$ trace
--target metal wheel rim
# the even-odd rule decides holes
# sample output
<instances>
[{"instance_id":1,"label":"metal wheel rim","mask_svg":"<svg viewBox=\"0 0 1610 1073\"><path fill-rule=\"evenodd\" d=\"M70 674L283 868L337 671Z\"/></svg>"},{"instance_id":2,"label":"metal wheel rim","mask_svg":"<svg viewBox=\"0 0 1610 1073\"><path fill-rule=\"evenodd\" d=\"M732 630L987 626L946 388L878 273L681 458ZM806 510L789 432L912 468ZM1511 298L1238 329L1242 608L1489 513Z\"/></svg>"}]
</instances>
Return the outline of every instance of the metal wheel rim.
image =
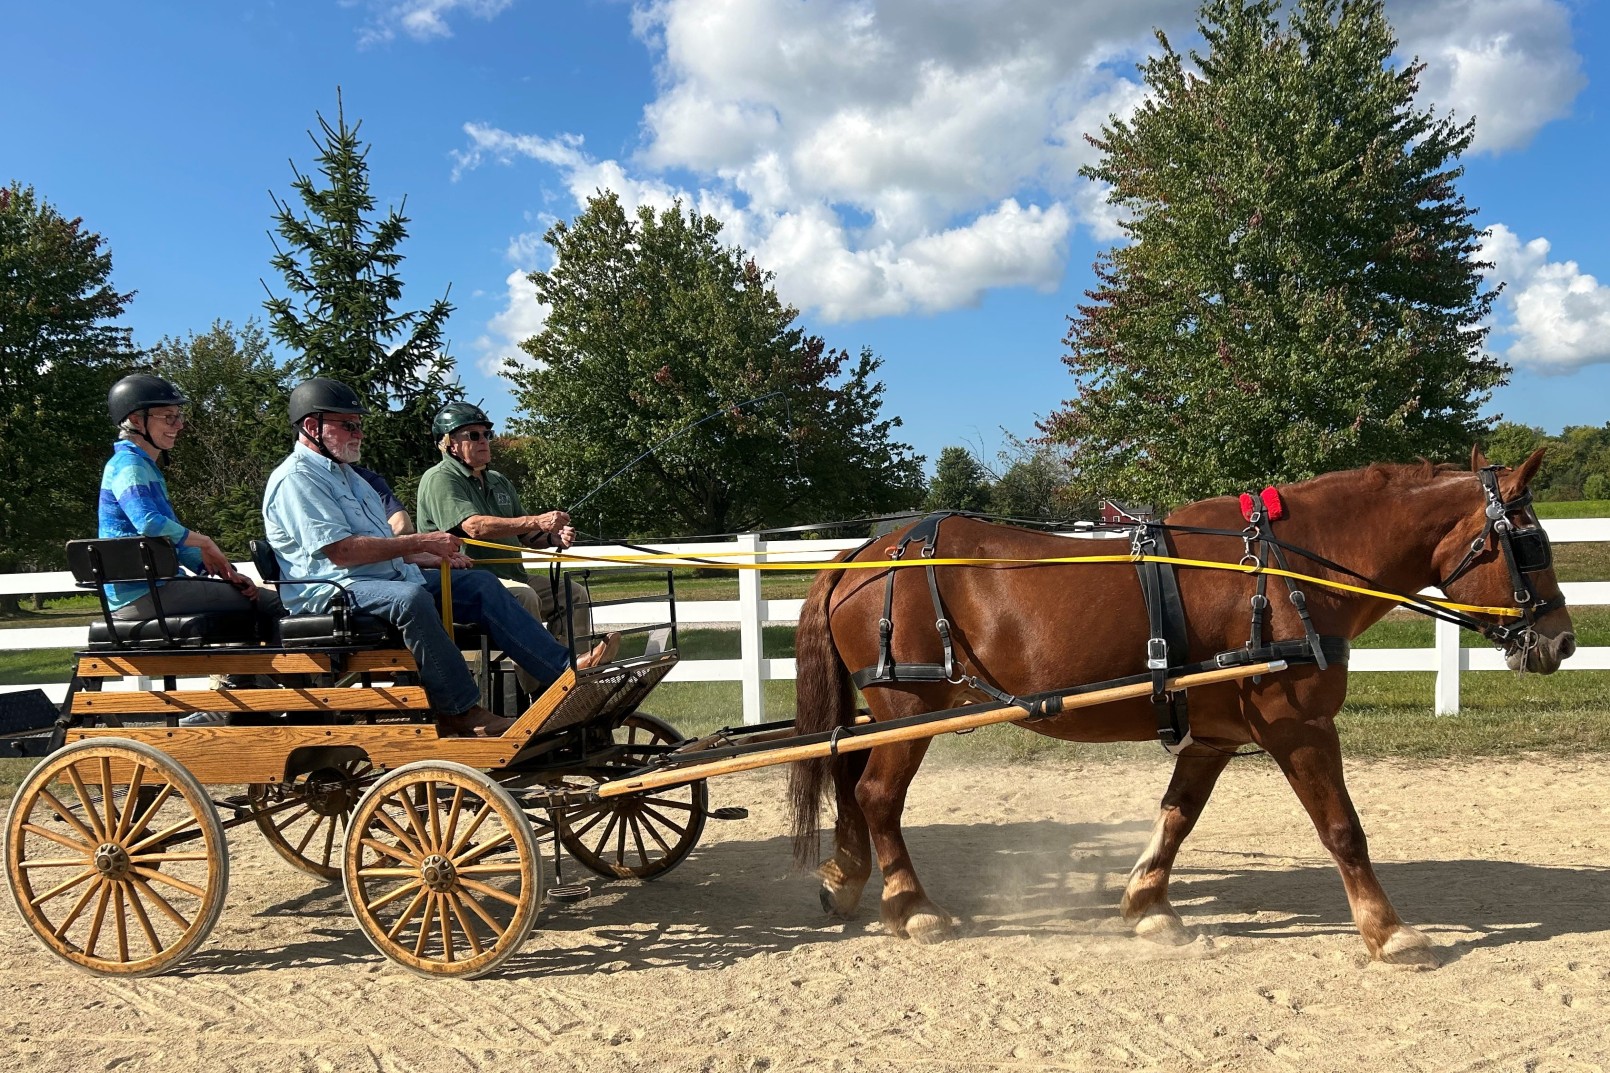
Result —
<instances>
[{"instance_id":1,"label":"metal wheel rim","mask_svg":"<svg viewBox=\"0 0 1610 1073\"><path fill-rule=\"evenodd\" d=\"M55 954L93 973L112 976L147 976L167 970L194 951L212 931L227 895L228 861L224 830L200 782L163 752L141 742L88 740L63 748L41 762L19 787L7 824L6 869L13 898L26 923Z\"/></svg>"},{"instance_id":2,"label":"metal wheel rim","mask_svg":"<svg viewBox=\"0 0 1610 1073\"><path fill-rule=\"evenodd\" d=\"M556 818L560 839L570 856L587 869L605 878L632 878L645 881L662 877L683 862L699 841L706 819L708 796L704 780L690 784L607 799L595 803L559 810ZM616 729L617 740L627 744L675 744L687 739L665 720L643 713L631 713Z\"/></svg>"},{"instance_id":3,"label":"metal wheel rim","mask_svg":"<svg viewBox=\"0 0 1610 1073\"><path fill-rule=\"evenodd\" d=\"M473 977L492 971L518 949L533 928L543 895L540 856L526 816L505 789L480 771L454 762L428 761L404 766L381 777L362 797L349 821L343 866L346 895L356 921L371 944L387 958L421 975Z\"/></svg>"},{"instance_id":4,"label":"metal wheel rim","mask_svg":"<svg viewBox=\"0 0 1610 1073\"><path fill-rule=\"evenodd\" d=\"M324 810L324 802L314 803L306 784L316 772L289 786L281 784L250 784L247 791L256 825L274 850L294 868L330 882L340 881L342 874L342 862L348 823L364 785L376 771L372 763L364 759L346 761L329 769L341 772L346 800L343 808L333 812ZM267 807L293 797L304 799L302 804L274 812L264 812Z\"/></svg>"}]
</instances>

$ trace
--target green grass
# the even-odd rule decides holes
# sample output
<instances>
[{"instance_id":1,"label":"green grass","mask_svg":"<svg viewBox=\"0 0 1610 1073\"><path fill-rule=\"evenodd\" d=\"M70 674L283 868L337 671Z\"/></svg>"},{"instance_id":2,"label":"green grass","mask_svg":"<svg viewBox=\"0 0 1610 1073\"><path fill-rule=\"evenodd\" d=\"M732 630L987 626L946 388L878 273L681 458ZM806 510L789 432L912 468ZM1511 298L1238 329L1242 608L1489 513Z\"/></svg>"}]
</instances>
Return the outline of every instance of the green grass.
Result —
<instances>
[{"instance_id":1,"label":"green grass","mask_svg":"<svg viewBox=\"0 0 1610 1073\"><path fill-rule=\"evenodd\" d=\"M1610 500L1584 500L1582 501L1538 501L1533 504L1535 512L1539 518L1610 518Z\"/></svg>"}]
</instances>

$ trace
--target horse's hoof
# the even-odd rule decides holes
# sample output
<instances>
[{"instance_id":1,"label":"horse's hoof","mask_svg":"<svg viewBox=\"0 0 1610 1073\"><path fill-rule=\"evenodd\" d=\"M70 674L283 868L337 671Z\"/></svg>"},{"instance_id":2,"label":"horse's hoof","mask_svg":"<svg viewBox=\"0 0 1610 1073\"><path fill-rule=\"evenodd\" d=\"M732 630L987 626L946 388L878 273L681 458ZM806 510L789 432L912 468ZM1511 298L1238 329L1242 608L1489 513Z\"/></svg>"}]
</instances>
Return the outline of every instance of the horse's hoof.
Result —
<instances>
[{"instance_id":1,"label":"horse's hoof","mask_svg":"<svg viewBox=\"0 0 1610 1073\"><path fill-rule=\"evenodd\" d=\"M834 918L847 920L853 919L859 898L849 898L849 892L844 888L836 888L825 882L819 889L819 901L824 913Z\"/></svg>"},{"instance_id":2,"label":"horse's hoof","mask_svg":"<svg viewBox=\"0 0 1610 1073\"><path fill-rule=\"evenodd\" d=\"M904 929L907 938L919 944L928 945L948 941L955 937L955 931L947 914L937 909L933 912L921 911L914 913L907 918Z\"/></svg>"},{"instance_id":3,"label":"horse's hoof","mask_svg":"<svg viewBox=\"0 0 1610 1073\"><path fill-rule=\"evenodd\" d=\"M1382 946L1378 954L1379 960L1386 964L1410 968L1425 969L1436 968L1440 963L1436 948L1425 935L1412 927L1400 926Z\"/></svg>"},{"instance_id":4,"label":"horse's hoof","mask_svg":"<svg viewBox=\"0 0 1610 1073\"><path fill-rule=\"evenodd\" d=\"M1176 946L1186 945L1193 941L1193 936L1176 915L1169 912L1157 912L1153 911L1133 922L1133 931L1136 936L1161 945Z\"/></svg>"}]
</instances>

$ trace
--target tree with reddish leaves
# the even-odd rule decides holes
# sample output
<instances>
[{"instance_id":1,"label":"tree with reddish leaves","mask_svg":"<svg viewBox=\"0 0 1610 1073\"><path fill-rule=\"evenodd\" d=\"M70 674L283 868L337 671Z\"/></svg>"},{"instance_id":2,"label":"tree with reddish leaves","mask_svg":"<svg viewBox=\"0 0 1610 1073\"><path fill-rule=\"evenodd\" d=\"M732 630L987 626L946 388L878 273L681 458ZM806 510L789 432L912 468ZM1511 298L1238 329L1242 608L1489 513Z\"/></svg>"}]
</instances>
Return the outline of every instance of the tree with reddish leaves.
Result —
<instances>
[{"instance_id":1,"label":"tree with reddish leaves","mask_svg":"<svg viewBox=\"0 0 1610 1073\"><path fill-rule=\"evenodd\" d=\"M127 328L116 323L134 294L111 286L112 259L101 236L38 197L33 188L14 182L0 189L0 440L6 448L6 478L0 482L0 571L47 568L61 563L65 540L95 535L99 472L116 434L106 411L106 394L113 380L132 370L141 357Z\"/></svg>"},{"instance_id":2,"label":"tree with reddish leaves","mask_svg":"<svg viewBox=\"0 0 1610 1073\"><path fill-rule=\"evenodd\" d=\"M1509 370L1483 348L1494 291L1484 284L1473 215L1456 186L1474 129L1416 106L1420 63L1392 67L1396 42L1379 0L1300 0L1281 27L1276 0L1208 0L1198 18L1207 51L1182 57L1159 32L1162 52L1140 66L1150 95L1129 119L1112 118L1091 142L1103 156L1083 174L1106 185L1129 238L1096 261L1097 285L1070 321L1065 360L1078 381L1078 394L1039 426L1047 438L1071 448L1080 490L1171 504L1387 459L1462 459L1487 426L1477 412Z\"/></svg>"},{"instance_id":3,"label":"tree with reddish leaves","mask_svg":"<svg viewBox=\"0 0 1610 1073\"><path fill-rule=\"evenodd\" d=\"M720 243L720 222L676 206L657 213L647 206L630 215L612 192L601 192L574 221L556 223L544 236L555 255L552 269L530 275L548 312L542 331L522 344L532 362L507 366L519 417L510 424L521 440L532 487L522 490L528 502L568 508L591 495L575 524L589 531L659 537L749 530L912 507L921 497L920 458L890 436L901 420L881 415L883 386L873 378L881 362L866 348L855 358L796 325L797 311L778 300L771 279L742 249Z\"/></svg>"}]
</instances>

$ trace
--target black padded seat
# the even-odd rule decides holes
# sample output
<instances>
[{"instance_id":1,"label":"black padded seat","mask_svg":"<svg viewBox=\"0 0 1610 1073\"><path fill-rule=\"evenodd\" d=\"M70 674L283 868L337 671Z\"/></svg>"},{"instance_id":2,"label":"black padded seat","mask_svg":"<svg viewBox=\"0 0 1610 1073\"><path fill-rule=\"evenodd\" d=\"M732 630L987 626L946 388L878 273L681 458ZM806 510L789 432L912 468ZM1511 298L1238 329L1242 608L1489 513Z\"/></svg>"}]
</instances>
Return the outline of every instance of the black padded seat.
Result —
<instances>
[{"instance_id":1,"label":"black padded seat","mask_svg":"<svg viewBox=\"0 0 1610 1073\"><path fill-rule=\"evenodd\" d=\"M281 646L290 648L362 646L373 647L388 643L399 646L401 641L385 620L365 613L348 611L344 613L345 629L338 635L335 616L328 611L321 613L288 615L278 621L279 638Z\"/></svg>"},{"instance_id":2,"label":"black padded seat","mask_svg":"<svg viewBox=\"0 0 1610 1073\"><path fill-rule=\"evenodd\" d=\"M172 637L172 646L199 647L210 645L255 645L259 642L256 617L251 611L241 612L207 612L148 619L111 619L109 624L117 630L114 637L105 619L91 622L88 632L88 647L92 649L121 647L131 645L142 647L170 647L168 637Z\"/></svg>"}]
</instances>

